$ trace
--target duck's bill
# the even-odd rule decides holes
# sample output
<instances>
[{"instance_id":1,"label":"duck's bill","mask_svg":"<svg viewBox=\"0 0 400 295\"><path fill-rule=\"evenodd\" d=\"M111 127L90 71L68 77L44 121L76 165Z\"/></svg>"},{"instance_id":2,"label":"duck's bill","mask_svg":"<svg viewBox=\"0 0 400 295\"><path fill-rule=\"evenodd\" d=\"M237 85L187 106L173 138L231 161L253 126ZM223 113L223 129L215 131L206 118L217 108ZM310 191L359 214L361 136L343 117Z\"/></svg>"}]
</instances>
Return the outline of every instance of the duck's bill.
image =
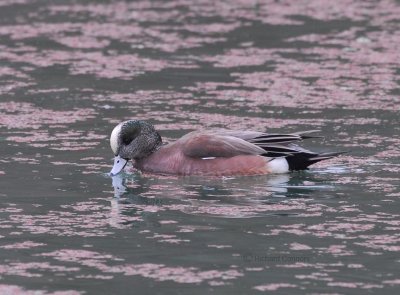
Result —
<instances>
[{"instance_id":1,"label":"duck's bill","mask_svg":"<svg viewBox=\"0 0 400 295\"><path fill-rule=\"evenodd\" d=\"M121 156L116 156L114 159L114 164L112 170L110 171L110 175L113 176L114 176L121 172L126 165L128 161L126 159L119 157Z\"/></svg>"}]
</instances>

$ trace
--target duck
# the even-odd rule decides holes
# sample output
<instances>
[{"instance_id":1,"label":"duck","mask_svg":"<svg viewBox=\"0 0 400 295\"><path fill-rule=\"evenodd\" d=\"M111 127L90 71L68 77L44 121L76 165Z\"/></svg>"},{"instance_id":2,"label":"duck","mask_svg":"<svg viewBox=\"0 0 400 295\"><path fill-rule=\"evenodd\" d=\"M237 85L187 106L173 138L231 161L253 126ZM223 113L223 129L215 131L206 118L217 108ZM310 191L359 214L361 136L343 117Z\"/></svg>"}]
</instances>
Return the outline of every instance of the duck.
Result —
<instances>
[{"instance_id":1,"label":"duck","mask_svg":"<svg viewBox=\"0 0 400 295\"><path fill-rule=\"evenodd\" d=\"M124 169L130 159L134 168L145 173L168 175L191 176L243 176L288 173L292 171L306 170L311 165L323 160L330 159L344 153L340 152L319 153L310 151L298 145L297 143L309 138L322 138L314 135L318 130L311 130L302 132L283 134L259 132L260 131L213 130L193 131L170 143L163 143L162 138L153 125L146 121L133 119L119 123L112 131L110 138L110 145L115 157L113 166L110 175L115 176Z\"/></svg>"}]
</instances>

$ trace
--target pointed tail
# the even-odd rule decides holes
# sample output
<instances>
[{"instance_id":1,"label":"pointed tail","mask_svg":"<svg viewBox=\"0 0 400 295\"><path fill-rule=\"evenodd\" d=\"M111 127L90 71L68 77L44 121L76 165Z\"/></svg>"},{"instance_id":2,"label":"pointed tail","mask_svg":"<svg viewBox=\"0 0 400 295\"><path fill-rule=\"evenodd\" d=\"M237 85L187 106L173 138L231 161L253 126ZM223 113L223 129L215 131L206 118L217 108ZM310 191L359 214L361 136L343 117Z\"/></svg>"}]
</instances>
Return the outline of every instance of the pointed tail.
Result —
<instances>
[{"instance_id":1,"label":"pointed tail","mask_svg":"<svg viewBox=\"0 0 400 295\"><path fill-rule=\"evenodd\" d=\"M319 154L313 153L299 152L285 157L289 165L289 170L293 171L302 170L308 169L309 166L323 160L329 159L345 153L346 152L341 152L323 153Z\"/></svg>"}]
</instances>

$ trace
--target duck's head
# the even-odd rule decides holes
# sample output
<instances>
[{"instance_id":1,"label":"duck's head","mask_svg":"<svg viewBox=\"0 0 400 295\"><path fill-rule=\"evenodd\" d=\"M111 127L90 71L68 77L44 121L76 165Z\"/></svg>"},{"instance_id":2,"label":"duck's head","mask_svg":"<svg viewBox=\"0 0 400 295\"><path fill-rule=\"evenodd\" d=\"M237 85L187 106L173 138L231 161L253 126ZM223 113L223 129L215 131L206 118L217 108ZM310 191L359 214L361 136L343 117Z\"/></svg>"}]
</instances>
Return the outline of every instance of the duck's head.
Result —
<instances>
[{"instance_id":1,"label":"duck's head","mask_svg":"<svg viewBox=\"0 0 400 295\"><path fill-rule=\"evenodd\" d=\"M136 120L130 120L121 123L116 126L111 133L110 142L111 148L115 156L114 165L110 173L112 176L117 174L124 168L130 158L131 159L138 160L147 157L155 151L161 146L162 142L161 136L160 136L152 125L144 121Z\"/></svg>"}]
</instances>

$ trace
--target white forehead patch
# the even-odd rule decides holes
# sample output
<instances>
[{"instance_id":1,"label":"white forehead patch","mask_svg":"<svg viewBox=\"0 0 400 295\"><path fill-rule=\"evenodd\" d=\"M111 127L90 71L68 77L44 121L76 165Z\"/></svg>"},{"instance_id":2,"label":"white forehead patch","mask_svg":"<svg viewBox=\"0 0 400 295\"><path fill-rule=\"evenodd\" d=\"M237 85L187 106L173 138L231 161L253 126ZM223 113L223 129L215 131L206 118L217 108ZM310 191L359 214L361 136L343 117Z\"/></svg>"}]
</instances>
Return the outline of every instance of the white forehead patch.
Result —
<instances>
[{"instance_id":1,"label":"white forehead patch","mask_svg":"<svg viewBox=\"0 0 400 295\"><path fill-rule=\"evenodd\" d=\"M110 145L112 150L114 154L116 154L118 149L118 139L121 129L122 126L124 122L118 124L113 130L111 134L110 141Z\"/></svg>"}]
</instances>

